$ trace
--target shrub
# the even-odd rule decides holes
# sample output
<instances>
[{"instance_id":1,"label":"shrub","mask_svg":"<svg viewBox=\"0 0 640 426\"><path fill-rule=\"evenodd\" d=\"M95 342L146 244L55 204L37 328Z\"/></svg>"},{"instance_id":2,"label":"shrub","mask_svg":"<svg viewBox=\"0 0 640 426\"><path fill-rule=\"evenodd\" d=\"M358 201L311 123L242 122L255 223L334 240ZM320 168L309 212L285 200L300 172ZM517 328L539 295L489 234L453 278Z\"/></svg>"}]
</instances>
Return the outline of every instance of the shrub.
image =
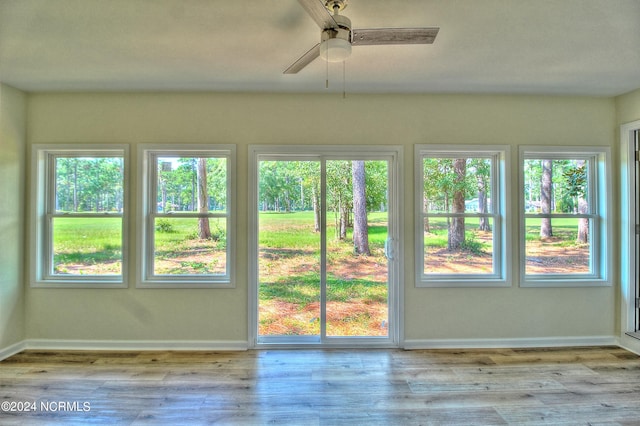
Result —
<instances>
[{"instance_id":1,"label":"shrub","mask_svg":"<svg viewBox=\"0 0 640 426\"><path fill-rule=\"evenodd\" d=\"M172 224L169 220L165 219L158 219L156 222L156 230L160 232L169 233L171 233L176 232L175 231Z\"/></svg>"}]
</instances>

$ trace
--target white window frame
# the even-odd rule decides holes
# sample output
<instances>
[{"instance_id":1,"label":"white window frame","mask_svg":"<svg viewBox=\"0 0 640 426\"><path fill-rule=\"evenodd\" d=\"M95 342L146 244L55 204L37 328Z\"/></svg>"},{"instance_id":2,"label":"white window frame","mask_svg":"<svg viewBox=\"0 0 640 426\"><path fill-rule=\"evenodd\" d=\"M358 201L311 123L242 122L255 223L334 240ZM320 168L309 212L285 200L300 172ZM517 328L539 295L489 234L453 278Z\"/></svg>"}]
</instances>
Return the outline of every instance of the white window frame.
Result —
<instances>
[{"instance_id":1,"label":"white window frame","mask_svg":"<svg viewBox=\"0 0 640 426\"><path fill-rule=\"evenodd\" d=\"M140 193L138 197L138 217L137 238L140 256L137 266L137 288L235 288L235 235L236 225L235 221L236 203L235 177L236 165L236 145L204 144L140 144L138 148L139 171L138 176L138 189ZM220 217L226 219L226 263L225 274L211 274L157 275L153 272L154 258L154 227L156 212L154 207L155 203L157 178L154 159L162 156L199 157L209 157L226 158L227 170L227 178L226 211L222 213L208 213L207 217ZM186 213L175 213L171 217L200 217L196 211Z\"/></svg>"},{"instance_id":2,"label":"white window frame","mask_svg":"<svg viewBox=\"0 0 640 426\"><path fill-rule=\"evenodd\" d=\"M612 235L609 208L611 196L611 180L608 174L611 153L609 147L589 146L521 146L519 150L519 198L520 274L520 287L588 287L611 286L610 269L613 248L610 241ZM589 218L591 223L590 230L590 251L591 273L583 274L526 274L526 236L525 219L537 217L566 218ZM588 178L589 192L588 200L589 204L589 214L568 214L554 213L547 215L525 213L524 205L525 191L524 163L525 159L578 160L584 160L589 162L589 168L591 172Z\"/></svg>"},{"instance_id":3,"label":"white window frame","mask_svg":"<svg viewBox=\"0 0 640 426\"><path fill-rule=\"evenodd\" d=\"M34 144L32 148L31 169L31 216L30 221L32 225L29 250L30 256L30 287L53 288L126 288L128 272L128 205L129 146L116 144ZM120 217L122 221L122 240L121 244L122 258L121 274L103 275L73 275L53 274L53 248L51 222L53 218L64 216L55 212L55 171L52 163L59 156L96 157L122 157L124 164L123 191L123 213L91 213L78 215L84 217L98 216L103 217Z\"/></svg>"},{"instance_id":4,"label":"white window frame","mask_svg":"<svg viewBox=\"0 0 640 426\"><path fill-rule=\"evenodd\" d=\"M509 173L510 147L506 145L438 145L416 144L414 153L415 189L415 265L416 287L511 287L511 256L509 248L511 244L509 217L506 213L509 204L510 184ZM424 186L423 165L424 158L453 158L462 156L472 158L491 158L493 175L491 185L492 203L493 241L494 274L437 274L424 272L424 259L425 255L424 240L424 220L427 215L423 212L423 190Z\"/></svg>"}]
</instances>

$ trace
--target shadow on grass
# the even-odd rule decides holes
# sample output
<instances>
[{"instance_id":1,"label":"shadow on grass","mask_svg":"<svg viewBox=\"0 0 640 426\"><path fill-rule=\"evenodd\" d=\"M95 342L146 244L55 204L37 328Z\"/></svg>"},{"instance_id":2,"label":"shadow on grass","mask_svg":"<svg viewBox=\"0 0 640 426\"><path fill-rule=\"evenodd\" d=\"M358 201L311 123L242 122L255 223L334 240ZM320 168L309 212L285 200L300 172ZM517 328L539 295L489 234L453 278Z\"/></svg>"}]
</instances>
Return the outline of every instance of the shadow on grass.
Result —
<instances>
[{"instance_id":1,"label":"shadow on grass","mask_svg":"<svg viewBox=\"0 0 640 426\"><path fill-rule=\"evenodd\" d=\"M71 264L93 265L101 263L108 263L121 260L122 254L120 250L104 250L95 252L77 251L73 252L57 253L54 256L54 264L58 265Z\"/></svg>"},{"instance_id":2,"label":"shadow on grass","mask_svg":"<svg viewBox=\"0 0 640 426\"><path fill-rule=\"evenodd\" d=\"M300 305L303 307L310 303L317 302L320 297L320 276L314 273L294 276L281 277L272 282L260 282L259 291L259 297L261 301L272 300L279 300ZM342 279L331 274L327 274L327 301L348 302L355 299L361 300L365 303L387 303L387 284L363 279Z\"/></svg>"}]
</instances>

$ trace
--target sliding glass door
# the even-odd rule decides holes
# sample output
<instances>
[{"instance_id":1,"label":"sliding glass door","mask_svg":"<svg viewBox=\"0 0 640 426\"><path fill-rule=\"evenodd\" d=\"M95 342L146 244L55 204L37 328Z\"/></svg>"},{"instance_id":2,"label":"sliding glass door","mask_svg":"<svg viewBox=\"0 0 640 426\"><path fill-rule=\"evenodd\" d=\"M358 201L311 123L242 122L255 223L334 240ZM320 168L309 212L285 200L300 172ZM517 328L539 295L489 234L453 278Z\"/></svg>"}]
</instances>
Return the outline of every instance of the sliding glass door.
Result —
<instances>
[{"instance_id":1,"label":"sliding glass door","mask_svg":"<svg viewBox=\"0 0 640 426\"><path fill-rule=\"evenodd\" d=\"M287 148L287 152L281 152L283 147L255 147L252 152L253 180L251 241L252 271L250 331L255 345L338 345L395 346L398 341L399 328L398 309L399 297L397 260L395 256L399 220L396 182L397 150L364 154L340 147L331 153L328 147Z\"/></svg>"}]
</instances>

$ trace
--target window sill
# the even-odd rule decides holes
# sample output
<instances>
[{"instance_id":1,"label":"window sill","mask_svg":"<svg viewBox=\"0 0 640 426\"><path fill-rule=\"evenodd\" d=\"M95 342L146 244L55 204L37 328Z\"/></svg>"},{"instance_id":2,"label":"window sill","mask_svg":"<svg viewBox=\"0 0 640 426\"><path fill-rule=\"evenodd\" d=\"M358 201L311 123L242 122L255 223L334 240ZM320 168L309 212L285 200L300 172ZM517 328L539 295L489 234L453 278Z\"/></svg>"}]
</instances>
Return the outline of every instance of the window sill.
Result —
<instances>
[{"instance_id":1,"label":"window sill","mask_svg":"<svg viewBox=\"0 0 640 426\"><path fill-rule=\"evenodd\" d=\"M502 288L511 287L511 284L505 280L485 279L487 280L479 279L435 279L431 280L421 280L416 282L416 287L419 288Z\"/></svg>"},{"instance_id":2,"label":"window sill","mask_svg":"<svg viewBox=\"0 0 640 426\"><path fill-rule=\"evenodd\" d=\"M128 284L123 281L108 281L98 280L85 279L81 280L43 280L31 282L30 288L56 288L91 289L117 289L128 288Z\"/></svg>"},{"instance_id":3,"label":"window sill","mask_svg":"<svg viewBox=\"0 0 640 426\"><path fill-rule=\"evenodd\" d=\"M591 287L611 287L612 283L606 280L582 279L560 279L548 278L546 279L538 279L534 280L530 279L521 279L520 283L520 287L525 288L570 288L574 287L578 288Z\"/></svg>"},{"instance_id":4,"label":"window sill","mask_svg":"<svg viewBox=\"0 0 640 426\"><path fill-rule=\"evenodd\" d=\"M210 281L198 280L200 281L192 280L169 280L155 281L147 280L137 284L135 288L144 289L213 289L236 288L235 284L230 281Z\"/></svg>"}]
</instances>

